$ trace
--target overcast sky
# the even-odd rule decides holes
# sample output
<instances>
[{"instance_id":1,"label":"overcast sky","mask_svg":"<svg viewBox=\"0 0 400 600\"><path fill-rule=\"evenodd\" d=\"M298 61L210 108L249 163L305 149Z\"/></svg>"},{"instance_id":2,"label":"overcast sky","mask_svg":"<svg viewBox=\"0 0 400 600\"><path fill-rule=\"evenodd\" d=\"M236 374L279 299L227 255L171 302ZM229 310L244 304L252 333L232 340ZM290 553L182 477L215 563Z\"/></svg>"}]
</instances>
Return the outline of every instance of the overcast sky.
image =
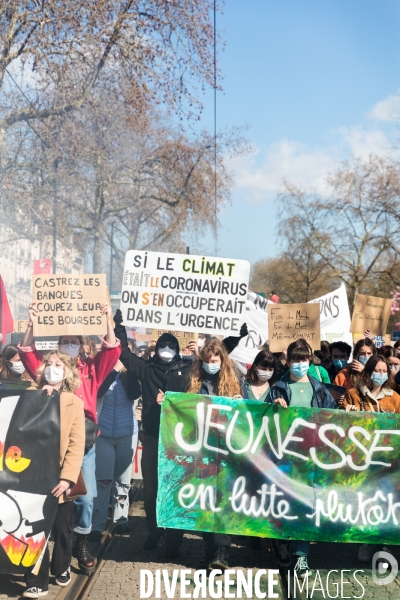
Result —
<instances>
[{"instance_id":1,"label":"overcast sky","mask_svg":"<svg viewBox=\"0 0 400 600\"><path fill-rule=\"evenodd\" d=\"M327 173L334 171L337 164L352 155L367 157L370 153L398 155L394 145L400 141L400 0L227 0L223 15L218 15L217 26L226 41L226 50L218 57L224 76L224 92L218 94L218 128L249 125L247 136L253 147L253 153L230 164L236 178L232 206L222 213L218 247L218 255L246 259L253 263L260 259L272 256L279 251L279 241L276 237L275 199L284 178L306 186L322 186ZM212 95L206 97L204 124L212 129ZM215 253L212 236L204 240L209 255Z\"/></svg>"}]
</instances>

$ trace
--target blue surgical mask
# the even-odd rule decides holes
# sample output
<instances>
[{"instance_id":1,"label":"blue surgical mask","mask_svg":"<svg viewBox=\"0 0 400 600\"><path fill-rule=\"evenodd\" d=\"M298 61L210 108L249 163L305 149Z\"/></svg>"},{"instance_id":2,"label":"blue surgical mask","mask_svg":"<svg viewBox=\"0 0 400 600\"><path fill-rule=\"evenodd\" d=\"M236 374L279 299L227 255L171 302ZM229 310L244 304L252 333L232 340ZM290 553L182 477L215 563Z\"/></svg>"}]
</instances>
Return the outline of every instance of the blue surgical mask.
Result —
<instances>
[{"instance_id":1,"label":"blue surgical mask","mask_svg":"<svg viewBox=\"0 0 400 600\"><path fill-rule=\"evenodd\" d=\"M358 359L359 362L364 365L366 364L370 357L368 356L359 356Z\"/></svg>"},{"instance_id":2,"label":"blue surgical mask","mask_svg":"<svg viewBox=\"0 0 400 600\"><path fill-rule=\"evenodd\" d=\"M334 358L333 363L336 369L340 370L344 368L347 364L347 360L343 359L335 359Z\"/></svg>"},{"instance_id":3,"label":"blue surgical mask","mask_svg":"<svg viewBox=\"0 0 400 600\"><path fill-rule=\"evenodd\" d=\"M206 373L213 375L219 372L220 370L221 364L219 363L208 363L204 362L203 361L202 366Z\"/></svg>"},{"instance_id":4,"label":"blue surgical mask","mask_svg":"<svg viewBox=\"0 0 400 600\"><path fill-rule=\"evenodd\" d=\"M377 373L373 372L371 376L372 383L376 386L382 386L388 379L388 374L386 373Z\"/></svg>"},{"instance_id":5,"label":"blue surgical mask","mask_svg":"<svg viewBox=\"0 0 400 600\"><path fill-rule=\"evenodd\" d=\"M299 362L297 363L293 363L290 367L290 371L295 377L300 378L301 378L308 372L309 368L309 363L307 362Z\"/></svg>"}]
</instances>

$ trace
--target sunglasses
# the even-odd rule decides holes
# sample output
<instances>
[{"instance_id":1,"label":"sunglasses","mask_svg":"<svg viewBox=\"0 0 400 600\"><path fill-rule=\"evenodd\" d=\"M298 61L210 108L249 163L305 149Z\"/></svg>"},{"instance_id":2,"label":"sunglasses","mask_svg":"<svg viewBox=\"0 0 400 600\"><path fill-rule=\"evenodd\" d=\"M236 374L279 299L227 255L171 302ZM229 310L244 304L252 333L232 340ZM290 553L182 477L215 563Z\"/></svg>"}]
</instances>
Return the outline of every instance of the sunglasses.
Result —
<instances>
[{"instance_id":1,"label":"sunglasses","mask_svg":"<svg viewBox=\"0 0 400 600\"><path fill-rule=\"evenodd\" d=\"M170 347L172 349L176 349L177 347L177 345L175 343L171 342L162 342L160 343L159 344L159 348L163 348Z\"/></svg>"}]
</instances>

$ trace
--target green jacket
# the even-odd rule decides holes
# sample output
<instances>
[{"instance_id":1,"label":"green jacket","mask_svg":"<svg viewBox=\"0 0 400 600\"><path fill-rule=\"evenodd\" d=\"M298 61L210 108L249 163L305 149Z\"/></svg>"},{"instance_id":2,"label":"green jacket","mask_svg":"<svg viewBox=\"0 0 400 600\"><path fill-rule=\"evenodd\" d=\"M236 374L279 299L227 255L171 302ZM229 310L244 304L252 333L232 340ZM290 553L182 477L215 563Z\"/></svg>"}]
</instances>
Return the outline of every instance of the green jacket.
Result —
<instances>
[{"instance_id":1,"label":"green jacket","mask_svg":"<svg viewBox=\"0 0 400 600\"><path fill-rule=\"evenodd\" d=\"M318 381L330 384L330 379L329 375L327 371L324 367L320 366L315 366L314 364L310 364L310 367L308 371L308 374L318 380Z\"/></svg>"}]
</instances>

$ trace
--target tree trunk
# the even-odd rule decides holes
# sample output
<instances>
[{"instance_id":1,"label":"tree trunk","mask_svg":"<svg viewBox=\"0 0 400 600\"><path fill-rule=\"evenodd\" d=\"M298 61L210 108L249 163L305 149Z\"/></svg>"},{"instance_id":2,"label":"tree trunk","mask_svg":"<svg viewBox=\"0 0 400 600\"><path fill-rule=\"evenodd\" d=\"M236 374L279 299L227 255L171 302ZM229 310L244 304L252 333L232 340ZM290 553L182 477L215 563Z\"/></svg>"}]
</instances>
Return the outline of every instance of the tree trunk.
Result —
<instances>
[{"instance_id":1,"label":"tree trunk","mask_svg":"<svg viewBox=\"0 0 400 600\"><path fill-rule=\"evenodd\" d=\"M101 235L101 231L98 231L94 238L93 257L93 274L102 274L102 259L103 243L103 239Z\"/></svg>"}]
</instances>

